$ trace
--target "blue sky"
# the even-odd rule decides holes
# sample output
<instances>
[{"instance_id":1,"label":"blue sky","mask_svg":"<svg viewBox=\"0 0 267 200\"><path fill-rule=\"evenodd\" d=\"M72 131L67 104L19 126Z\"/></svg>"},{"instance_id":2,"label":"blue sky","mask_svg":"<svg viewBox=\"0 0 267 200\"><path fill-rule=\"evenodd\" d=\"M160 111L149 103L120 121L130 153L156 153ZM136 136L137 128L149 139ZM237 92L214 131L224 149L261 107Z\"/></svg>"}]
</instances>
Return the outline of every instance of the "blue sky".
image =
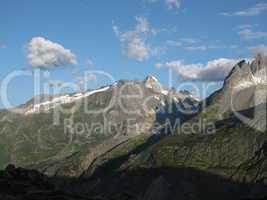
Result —
<instances>
[{"instance_id":1,"label":"blue sky","mask_svg":"<svg viewBox=\"0 0 267 200\"><path fill-rule=\"evenodd\" d=\"M233 64L241 58L251 58L253 54L260 51L267 52L267 28L266 24L267 14L267 0L237 0L233 1L217 0L205 0L201 1L191 0L123 0L110 1L98 0L70 0L66 1L60 0L56 1L48 0L44 1L38 0L0 0L0 78L2 86L7 75L16 70L22 70L31 73L37 69L42 67L42 74L46 73L46 77L42 79L42 83L60 81L74 82L78 80L86 69L104 71L112 75L116 80L123 79L136 79L141 80L150 74L155 75L164 85L168 85L168 71L172 70L176 81L196 82L198 86L212 82L214 86L209 89L208 93L219 87L223 78L231 68ZM30 75L13 79L8 88L8 96L13 105L17 105L23 103L34 95L33 88L33 79ZM105 78L98 76L87 83L89 88L95 88L110 82ZM45 46L42 52L49 55L41 55L39 43Z\"/></svg>"}]
</instances>

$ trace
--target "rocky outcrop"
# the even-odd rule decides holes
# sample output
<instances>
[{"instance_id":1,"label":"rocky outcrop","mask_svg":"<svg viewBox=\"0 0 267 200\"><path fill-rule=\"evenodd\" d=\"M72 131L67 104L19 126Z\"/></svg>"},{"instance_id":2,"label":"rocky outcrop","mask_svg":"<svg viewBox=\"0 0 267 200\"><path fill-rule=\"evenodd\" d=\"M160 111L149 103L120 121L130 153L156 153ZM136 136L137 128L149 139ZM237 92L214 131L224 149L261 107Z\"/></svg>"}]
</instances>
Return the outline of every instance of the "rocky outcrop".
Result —
<instances>
[{"instance_id":1,"label":"rocky outcrop","mask_svg":"<svg viewBox=\"0 0 267 200\"><path fill-rule=\"evenodd\" d=\"M223 93L222 98L220 102L221 106L221 111L220 109L221 115L229 110L238 111L247 109L255 106L259 104L267 102L267 56L258 55L251 63L247 63L244 61L242 61L235 66L232 71L225 80L223 85L222 92Z\"/></svg>"},{"instance_id":2,"label":"rocky outcrop","mask_svg":"<svg viewBox=\"0 0 267 200\"><path fill-rule=\"evenodd\" d=\"M255 128L263 132L267 130L266 119L266 111L265 113L265 117L263 111L267 109L263 107L266 105L267 99L267 56L262 55L258 55L252 62L248 63L246 61L242 61L237 64L233 68L229 75L225 78L224 82L223 87L209 96L209 97L202 101L201 112L192 118L191 122L201 121L202 120L214 122L218 120L221 120L229 118L234 115L242 121L247 124L252 124L254 128ZM245 110L251 110L255 107L254 113L249 118L241 114ZM258 123L258 119L263 119L264 117L265 121L261 120L264 124Z\"/></svg>"}]
</instances>

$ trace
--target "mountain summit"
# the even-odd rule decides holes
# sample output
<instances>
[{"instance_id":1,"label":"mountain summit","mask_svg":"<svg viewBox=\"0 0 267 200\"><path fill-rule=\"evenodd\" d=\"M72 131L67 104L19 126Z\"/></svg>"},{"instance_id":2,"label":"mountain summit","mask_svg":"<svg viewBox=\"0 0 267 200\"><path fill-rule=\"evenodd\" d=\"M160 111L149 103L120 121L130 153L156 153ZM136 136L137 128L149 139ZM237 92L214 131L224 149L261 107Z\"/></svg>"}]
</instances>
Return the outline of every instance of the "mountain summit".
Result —
<instances>
[{"instance_id":1,"label":"mountain summit","mask_svg":"<svg viewBox=\"0 0 267 200\"><path fill-rule=\"evenodd\" d=\"M160 93L164 93L165 95L169 92L166 90L164 90L164 89L160 82L153 76L150 75L146 77L144 81L145 87L149 88L156 92Z\"/></svg>"},{"instance_id":2,"label":"mountain summit","mask_svg":"<svg viewBox=\"0 0 267 200\"><path fill-rule=\"evenodd\" d=\"M258 55L253 61L249 63L244 60L238 63L234 66L232 70L229 74L225 79L222 88L212 94L206 99L202 103L202 112L192 119L195 121L202 119L205 119L209 121L214 121L226 119L234 114L238 115L241 119L247 120L247 117L244 117L239 113L245 110L252 109L255 115L264 115L264 109L256 110L259 106L262 107L266 104L267 100L267 56L262 55ZM260 119L266 120L266 118L256 117L248 123L254 123L258 124L260 123L267 124ZM260 118L258 121L257 118Z\"/></svg>"}]
</instances>

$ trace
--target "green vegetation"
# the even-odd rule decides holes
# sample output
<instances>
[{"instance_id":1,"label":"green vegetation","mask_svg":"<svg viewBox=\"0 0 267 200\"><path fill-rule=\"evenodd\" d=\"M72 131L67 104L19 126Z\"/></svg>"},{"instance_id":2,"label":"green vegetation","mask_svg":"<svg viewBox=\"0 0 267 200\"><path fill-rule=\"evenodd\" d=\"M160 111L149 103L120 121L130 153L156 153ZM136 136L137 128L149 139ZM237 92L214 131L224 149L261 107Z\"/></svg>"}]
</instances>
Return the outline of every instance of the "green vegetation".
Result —
<instances>
[{"instance_id":1,"label":"green vegetation","mask_svg":"<svg viewBox=\"0 0 267 200\"><path fill-rule=\"evenodd\" d=\"M142 169L179 168L184 167L193 168L207 172L215 173L229 178L239 167L241 165L253 157L257 148L259 148L263 141L267 139L267 133L257 132L250 128L238 122L235 126L231 127L225 126L217 131L217 133L212 135L178 135L168 136L144 149L140 153L134 154L134 150L147 142L148 138L140 136L130 140L122 145L102 156L95 162L93 167L97 173L100 171L107 173L113 173L117 171L134 171Z\"/></svg>"}]
</instances>

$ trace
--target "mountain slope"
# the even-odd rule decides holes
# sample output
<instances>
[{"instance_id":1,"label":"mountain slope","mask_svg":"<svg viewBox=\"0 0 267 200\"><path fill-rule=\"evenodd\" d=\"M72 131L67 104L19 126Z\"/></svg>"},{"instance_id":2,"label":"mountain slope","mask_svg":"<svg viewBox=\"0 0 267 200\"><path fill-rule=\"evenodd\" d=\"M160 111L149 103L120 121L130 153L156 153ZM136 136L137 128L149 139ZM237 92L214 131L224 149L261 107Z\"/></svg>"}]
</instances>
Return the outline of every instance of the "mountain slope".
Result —
<instances>
[{"instance_id":1,"label":"mountain slope","mask_svg":"<svg viewBox=\"0 0 267 200\"><path fill-rule=\"evenodd\" d=\"M223 87L207 98L207 107L202 102L202 110L190 119L178 109L177 105L190 111L196 111L198 102L189 95L183 92L175 92L164 89L154 77L149 76L143 81L120 81L97 92L90 91L90 95L78 94L82 106L70 113L60 115L59 119L63 125L64 119L68 119L73 123L106 124L110 122L118 125L120 129L113 129L109 131L105 129L90 129L90 137L86 137L73 129L68 129L68 138L64 137L64 127L60 126L55 129L48 125L52 122L53 116L49 106L39 113L12 116L17 122L3 120L2 134L11 131L17 134L12 135L6 134L8 144L15 136L23 141L20 151L19 158L35 158L32 153L32 149L25 154L24 147L30 148L37 144L45 144L52 148L53 155L47 155L40 159L37 151L36 160L26 162L22 160L18 163L40 171L52 177L53 183L59 190L72 195L93 196L99 196L103 199L148 200L153 199L168 199L172 200L181 199L234 199L263 198L267 196L267 171L266 90L266 57L259 56L250 64L243 61L237 64L226 78ZM177 119L181 119L184 124L193 125L194 122L205 120L214 124L214 134L209 134L202 128L194 134L178 127L175 135L161 134L166 127L166 118L172 122ZM41 132L50 135L59 134L56 139L45 136L41 143L30 142L26 143L24 138L34 138L41 127ZM88 106L89 110L99 111L103 108L103 112L87 114L83 106ZM128 119L137 126L129 128ZM169 106L174 104L173 112L168 112ZM61 147L55 148L66 141L72 141ZM67 107L73 107L73 103L62 104ZM119 95L113 93L118 89ZM113 101L113 105L105 109ZM160 126L154 127L155 122ZM43 153L50 153L47 149ZM52 104L52 108L58 107ZM4 142L2 145L7 149ZM3 163L10 161L6 159Z\"/></svg>"},{"instance_id":2,"label":"mountain slope","mask_svg":"<svg viewBox=\"0 0 267 200\"><path fill-rule=\"evenodd\" d=\"M233 124L223 121L215 135L184 135L164 136L154 135L150 136L146 135L141 135L130 139L120 144L114 148L95 159L82 176L75 181L68 184L63 182L59 183L61 188L74 194L83 194L91 196L100 195L107 198L118 199L149 199L158 196L164 196L159 199L203 199L239 199L251 197L256 198L261 198L267 195L266 191L267 159L266 155L267 133L258 132L240 122ZM211 186L214 190L209 190Z\"/></svg>"},{"instance_id":3,"label":"mountain slope","mask_svg":"<svg viewBox=\"0 0 267 200\"><path fill-rule=\"evenodd\" d=\"M112 159L119 157L129 156L128 157L113 170L135 170L139 168L143 169L168 167L170 168L191 167L208 172L218 173L227 177L230 177L235 170L242 164L254 157L255 153L263 146L264 142L267 138L267 133L256 132L252 129L241 123L237 123L233 126L229 126L226 124L219 129L218 129L216 134L207 136L203 135L185 135L169 136L144 149L139 153L133 148L125 153L125 148L131 148L131 143L135 140L142 140L142 138L134 139L127 144L123 145L101 157L95 163L96 167L92 167L96 174L101 174L101 170L105 174L109 168L109 163L112 164ZM95 169L98 165L100 169Z\"/></svg>"},{"instance_id":4,"label":"mountain slope","mask_svg":"<svg viewBox=\"0 0 267 200\"><path fill-rule=\"evenodd\" d=\"M170 91L166 89L157 81L155 77L149 76L143 81L119 81L111 85L96 90L73 94L62 94L54 96L43 95L36 97L20 107L9 110L4 110L0 112L0 132L1 136L0 147L0 168L4 168L8 163L12 163L18 166L28 166L34 164L61 160L81 151L92 152L91 147L96 147L107 140L107 147L103 149L108 149L117 144L116 139L118 137L118 143L125 138L143 134L151 134L158 131L161 125L154 128L153 124L158 121L159 110L164 110L169 101L179 104L187 104L188 109L193 108L197 102L191 96L180 93L174 93L170 96ZM178 117L177 112L169 115L161 115L162 119ZM190 106L187 99L191 99L192 104ZM97 155L101 154L102 150Z\"/></svg>"},{"instance_id":5,"label":"mountain slope","mask_svg":"<svg viewBox=\"0 0 267 200\"><path fill-rule=\"evenodd\" d=\"M129 199L149 199L153 198L166 199L229 199L264 198L267 194L266 190L267 178L267 133L265 128L266 122L266 81L264 72L266 68L266 57L258 57L250 65L242 61L236 66L225 80L223 88L211 95L208 99L207 107L191 119L184 122L191 124L196 120L206 119L215 123L215 134L205 135L201 129L197 134L189 135L180 130L177 135L168 136L164 135L140 135L129 139L97 157L81 176L76 184L70 186L63 184L63 188L90 194L98 194L103 193L107 196L114 196ZM234 97L232 102L229 98L230 93ZM238 115L232 111L238 111ZM234 105L239 106L235 109Z\"/></svg>"}]
</instances>

